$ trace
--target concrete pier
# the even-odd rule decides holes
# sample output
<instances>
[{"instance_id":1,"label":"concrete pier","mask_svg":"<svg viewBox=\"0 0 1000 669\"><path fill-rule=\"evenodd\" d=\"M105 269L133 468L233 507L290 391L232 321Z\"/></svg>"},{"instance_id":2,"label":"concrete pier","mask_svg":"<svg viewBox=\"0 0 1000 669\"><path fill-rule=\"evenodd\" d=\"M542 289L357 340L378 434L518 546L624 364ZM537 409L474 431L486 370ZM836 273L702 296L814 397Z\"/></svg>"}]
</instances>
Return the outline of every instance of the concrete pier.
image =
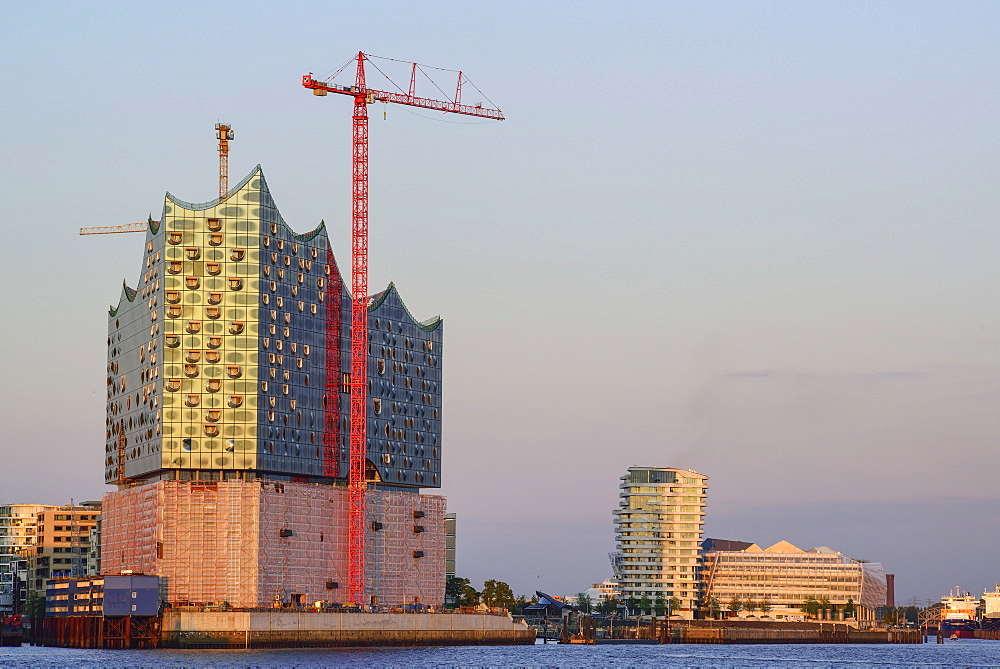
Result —
<instances>
[{"instance_id":1,"label":"concrete pier","mask_svg":"<svg viewBox=\"0 0 1000 669\"><path fill-rule=\"evenodd\" d=\"M522 622L515 622L509 616L471 613L363 613L275 611L271 612L206 612L168 611L163 614L161 633L161 647L178 648L241 648L460 645L513 645L534 643L535 632Z\"/></svg>"}]
</instances>

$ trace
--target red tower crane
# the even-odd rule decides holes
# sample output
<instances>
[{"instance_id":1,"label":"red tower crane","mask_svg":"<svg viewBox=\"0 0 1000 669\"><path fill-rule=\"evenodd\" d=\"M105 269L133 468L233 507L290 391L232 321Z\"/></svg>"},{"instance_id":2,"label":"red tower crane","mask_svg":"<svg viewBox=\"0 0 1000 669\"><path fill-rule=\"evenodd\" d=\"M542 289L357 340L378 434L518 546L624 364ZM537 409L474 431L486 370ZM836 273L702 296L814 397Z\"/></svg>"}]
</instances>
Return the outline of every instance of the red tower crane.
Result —
<instances>
[{"instance_id":1,"label":"red tower crane","mask_svg":"<svg viewBox=\"0 0 1000 669\"><path fill-rule=\"evenodd\" d=\"M459 71L454 101L444 101L418 97L415 90L418 70L423 72L422 66L412 62L409 91L396 93L368 88L366 84L365 64L372 56L359 52L348 63L356 60L356 78L354 86L344 86L314 79L312 73L302 77L302 85L319 97L334 93L354 97L354 110L352 121L352 282L349 474L348 480L350 507L348 550L349 557L348 596L353 603L364 604L365 588L365 509L366 469L368 306L368 123L367 105L376 102L393 103L496 120L505 120L499 109L461 104L462 87L469 80ZM330 387L329 379L340 375L339 356L331 356L328 351L326 373ZM324 434L333 430L328 419L324 429ZM331 294L331 301L327 303L328 310L337 296ZM345 68L346 64L329 79ZM337 368L330 368L335 361Z\"/></svg>"}]
</instances>

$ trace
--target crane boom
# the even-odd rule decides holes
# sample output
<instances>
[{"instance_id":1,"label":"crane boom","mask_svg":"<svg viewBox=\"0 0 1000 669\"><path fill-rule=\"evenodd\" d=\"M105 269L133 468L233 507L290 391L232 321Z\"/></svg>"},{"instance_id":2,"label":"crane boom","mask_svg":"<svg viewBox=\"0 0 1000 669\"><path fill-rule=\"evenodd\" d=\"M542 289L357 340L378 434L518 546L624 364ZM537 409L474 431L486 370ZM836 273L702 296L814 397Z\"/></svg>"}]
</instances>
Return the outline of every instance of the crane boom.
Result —
<instances>
[{"instance_id":1,"label":"crane boom","mask_svg":"<svg viewBox=\"0 0 1000 669\"><path fill-rule=\"evenodd\" d=\"M365 88L343 86L315 80L311 73L302 77L302 85L306 88L312 89L315 95L324 96L330 93L348 95L354 97L363 96L368 103L379 102L401 104L439 111L448 112L496 120L506 120L500 110L484 107L480 105L463 105L458 102L450 102L418 97L412 93L404 94Z\"/></svg>"},{"instance_id":2,"label":"crane boom","mask_svg":"<svg viewBox=\"0 0 1000 669\"><path fill-rule=\"evenodd\" d=\"M126 225L79 228L79 235L105 234L143 232L148 230L150 223L156 223L149 220L149 222L125 224Z\"/></svg>"},{"instance_id":3,"label":"crane boom","mask_svg":"<svg viewBox=\"0 0 1000 669\"><path fill-rule=\"evenodd\" d=\"M367 105L376 102L393 103L496 120L504 120L503 114L497 109L460 104L464 73L458 71L458 82L454 102L418 97L415 92L417 64L413 63L408 94L396 93L367 88L365 70L366 54L359 51L353 59L357 64L354 86L342 86L316 80L311 73L302 77L302 85L319 97L334 93L353 97L354 111L352 118L352 281L349 470L348 481L350 510L348 540L348 600L365 606L365 493L367 485L367 376L368 354L368 123ZM329 375L340 377L339 360L327 352L327 390L331 387ZM335 435L324 434L324 445ZM339 320L327 317L327 327ZM331 346L331 336L327 332L327 345ZM327 302L327 309L332 309L332 302ZM339 298L331 295L331 301Z\"/></svg>"}]
</instances>

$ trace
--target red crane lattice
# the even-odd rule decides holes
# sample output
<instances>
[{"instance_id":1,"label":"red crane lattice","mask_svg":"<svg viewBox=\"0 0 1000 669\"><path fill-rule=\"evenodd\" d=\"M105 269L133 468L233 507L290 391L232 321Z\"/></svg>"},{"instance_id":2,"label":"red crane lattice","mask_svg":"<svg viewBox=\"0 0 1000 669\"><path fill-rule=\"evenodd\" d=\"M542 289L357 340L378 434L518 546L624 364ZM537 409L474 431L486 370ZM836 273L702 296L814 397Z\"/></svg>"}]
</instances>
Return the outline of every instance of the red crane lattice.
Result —
<instances>
[{"instance_id":1,"label":"red crane lattice","mask_svg":"<svg viewBox=\"0 0 1000 669\"><path fill-rule=\"evenodd\" d=\"M368 123L367 105L376 102L393 103L496 120L505 120L499 109L461 104L462 87L469 80L459 71L454 101L444 101L416 96L417 71L424 71L418 63L412 63L409 91L396 93L367 88L364 63L371 57L360 52L348 62L356 61L356 77L354 86L343 86L314 79L312 73L302 77L302 86L313 90L314 95L323 96L333 93L352 96L354 100L352 123L352 276L349 472L348 480L350 501L348 598L352 603L365 604L365 505L367 445L366 439L367 417L368 312ZM335 320L327 317L327 328ZM333 339L328 332L327 343ZM327 378L328 394L331 383ZM327 310L333 305L328 301ZM337 298L331 293L330 300ZM327 375L331 373L328 364Z\"/></svg>"}]
</instances>

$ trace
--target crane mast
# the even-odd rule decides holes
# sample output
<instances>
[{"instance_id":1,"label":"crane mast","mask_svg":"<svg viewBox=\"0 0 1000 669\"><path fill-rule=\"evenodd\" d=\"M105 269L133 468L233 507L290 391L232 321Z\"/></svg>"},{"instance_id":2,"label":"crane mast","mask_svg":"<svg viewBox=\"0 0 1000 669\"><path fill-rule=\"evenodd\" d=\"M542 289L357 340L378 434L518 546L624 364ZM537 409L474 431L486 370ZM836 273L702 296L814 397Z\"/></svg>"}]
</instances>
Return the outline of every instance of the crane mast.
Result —
<instances>
[{"instance_id":1,"label":"crane mast","mask_svg":"<svg viewBox=\"0 0 1000 669\"><path fill-rule=\"evenodd\" d=\"M359 52L357 59L356 88L352 128L352 302L349 467L349 559L348 592L354 602L364 604L364 555L366 463L368 329L367 325L368 303L368 119L365 89L364 53Z\"/></svg>"},{"instance_id":2,"label":"crane mast","mask_svg":"<svg viewBox=\"0 0 1000 669\"><path fill-rule=\"evenodd\" d=\"M220 164L219 171L219 195L220 199L225 198L228 192L228 165L229 141L234 139L234 133L230 124L216 123L215 128L217 132L217 138L219 142L218 148Z\"/></svg>"},{"instance_id":3,"label":"crane mast","mask_svg":"<svg viewBox=\"0 0 1000 669\"><path fill-rule=\"evenodd\" d=\"M459 71L455 99L451 102L418 97L415 89L418 64L413 62L408 93L396 93L367 88L365 72L366 53L359 51L356 57L355 86L340 86L314 79L311 73L302 77L302 85L319 97L334 93L353 96L354 106L352 121L352 277L349 471L348 482L350 509L348 547L348 596L351 601L363 605L365 596L365 509L367 437L368 298L368 148L369 134L367 105L377 101L497 120L505 120L499 109L461 104L463 73ZM327 388L331 375L339 375L341 370L330 366L335 357L327 351ZM327 301L327 310L333 308L332 302ZM331 295L330 300L338 300L339 296ZM331 339L328 332L328 347Z\"/></svg>"}]
</instances>

